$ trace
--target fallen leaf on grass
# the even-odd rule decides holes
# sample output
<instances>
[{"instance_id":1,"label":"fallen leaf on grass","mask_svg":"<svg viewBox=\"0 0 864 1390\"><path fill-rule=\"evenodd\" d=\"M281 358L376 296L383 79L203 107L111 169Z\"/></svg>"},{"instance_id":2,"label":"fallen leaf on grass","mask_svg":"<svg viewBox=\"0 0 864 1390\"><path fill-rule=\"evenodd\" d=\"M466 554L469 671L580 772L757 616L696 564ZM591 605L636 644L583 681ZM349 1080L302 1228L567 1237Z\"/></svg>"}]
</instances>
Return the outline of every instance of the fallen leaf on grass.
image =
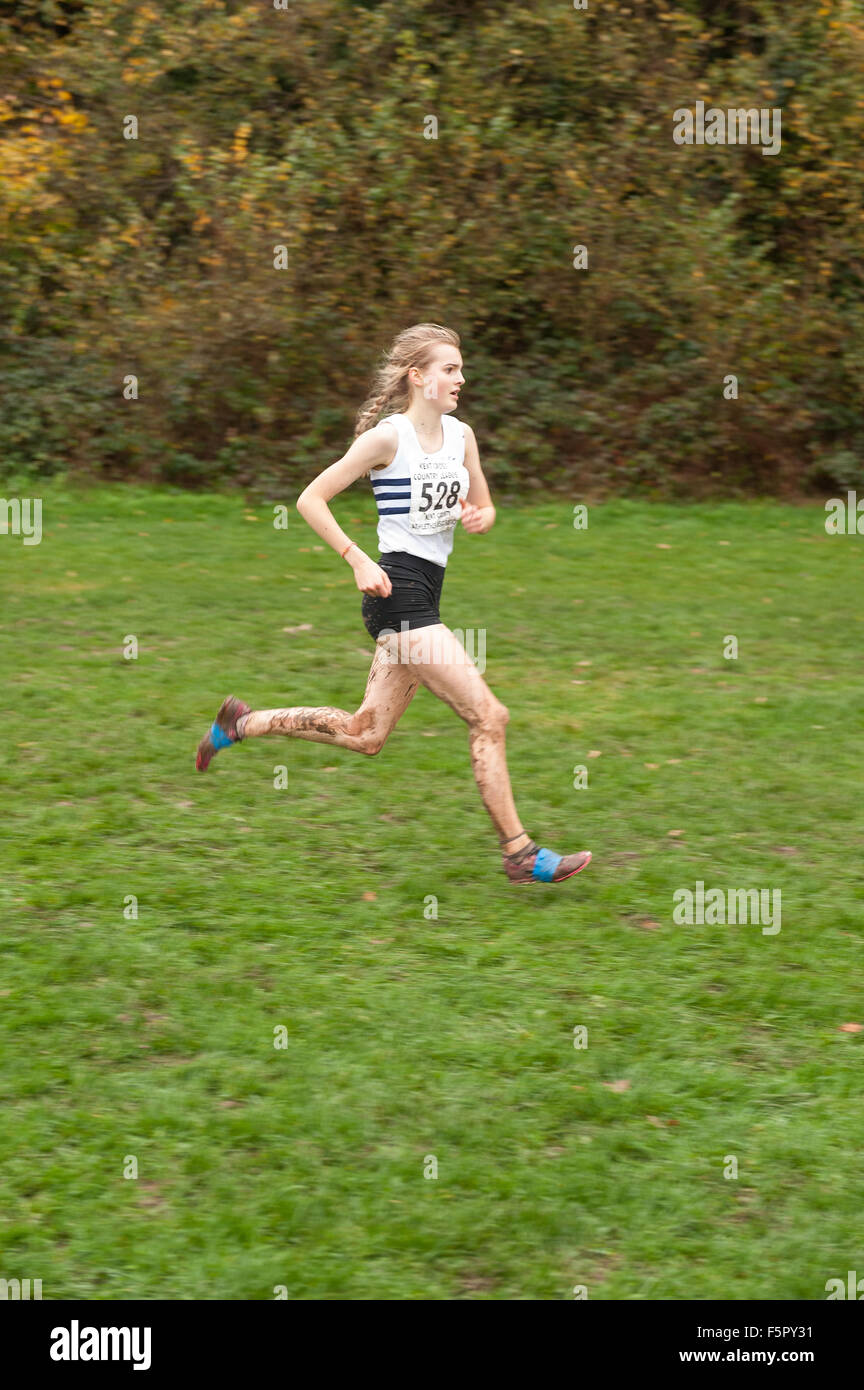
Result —
<instances>
[{"instance_id":1,"label":"fallen leaf on grass","mask_svg":"<svg viewBox=\"0 0 864 1390\"><path fill-rule=\"evenodd\" d=\"M864 1031L864 1025L857 1023L852 1022L839 1025L839 1031L842 1031L850 1033L856 1033Z\"/></svg>"},{"instance_id":2,"label":"fallen leaf on grass","mask_svg":"<svg viewBox=\"0 0 864 1390\"><path fill-rule=\"evenodd\" d=\"M377 894L373 891L368 890L363 892L362 897L363 901L373 901L377 899Z\"/></svg>"},{"instance_id":3,"label":"fallen leaf on grass","mask_svg":"<svg viewBox=\"0 0 864 1390\"><path fill-rule=\"evenodd\" d=\"M147 1209L158 1210L164 1208L165 1204L161 1195L162 1187L158 1182L137 1180L136 1185L138 1190L135 1194L139 1205Z\"/></svg>"},{"instance_id":4,"label":"fallen leaf on grass","mask_svg":"<svg viewBox=\"0 0 864 1390\"><path fill-rule=\"evenodd\" d=\"M603 1081L602 1085L606 1088L617 1093L621 1093L626 1091L631 1087L631 1082L627 1078L609 1083Z\"/></svg>"},{"instance_id":5,"label":"fallen leaf on grass","mask_svg":"<svg viewBox=\"0 0 864 1390\"><path fill-rule=\"evenodd\" d=\"M470 1276L463 1278L461 1287L468 1292L486 1292L495 1288L495 1280L484 1276Z\"/></svg>"},{"instance_id":6,"label":"fallen leaf on grass","mask_svg":"<svg viewBox=\"0 0 864 1390\"><path fill-rule=\"evenodd\" d=\"M283 632L289 634L294 634L312 630L312 625L307 623L296 626L283 628Z\"/></svg>"}]
</instances>

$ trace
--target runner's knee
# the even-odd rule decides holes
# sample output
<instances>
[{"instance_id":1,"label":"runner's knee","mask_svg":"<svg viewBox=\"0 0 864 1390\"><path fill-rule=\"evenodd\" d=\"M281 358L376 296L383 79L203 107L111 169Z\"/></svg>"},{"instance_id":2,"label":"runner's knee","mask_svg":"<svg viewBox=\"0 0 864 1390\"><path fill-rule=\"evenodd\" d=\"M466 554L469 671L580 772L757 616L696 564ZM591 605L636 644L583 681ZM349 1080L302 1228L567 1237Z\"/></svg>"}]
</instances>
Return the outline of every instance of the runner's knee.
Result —
<instances>
[{"instance_id":1,"label":"runner's knee","mask_svg":"<svg viewBox=\"0 0 864 1390\"><path fill-rule=\"evenodd\" d=\"M509 709L500 701L490 693L489 699L483 702L475 714L474 718L468 721L476 727L489 732L503 731L509 720Z\"/></svg>"},{"instance_id":2,"label":"runner's knee","mask_svg":"<svg viewBox=\"0 0 864 1390\"><path fill-rule=\"evenodd\" d=\"M387 734L381 727L373 710L365 710L361 709L354 714L349 722L346 732L353 738L355 750L369 756L374 756L380 752L386 742Z\"/></svg>"},{"instance_id":3,"label":"runner's knee","mask_svg":"<svg viewBox=\"0 0 864 1390\"><path fill-rule=\"evenodd\" d=\"M359 745L359 751L365 755L372 756L377 755L382 749L386 740L386 734L382 734L373 730L362 736Z\"/></svg>"}]
</instances>

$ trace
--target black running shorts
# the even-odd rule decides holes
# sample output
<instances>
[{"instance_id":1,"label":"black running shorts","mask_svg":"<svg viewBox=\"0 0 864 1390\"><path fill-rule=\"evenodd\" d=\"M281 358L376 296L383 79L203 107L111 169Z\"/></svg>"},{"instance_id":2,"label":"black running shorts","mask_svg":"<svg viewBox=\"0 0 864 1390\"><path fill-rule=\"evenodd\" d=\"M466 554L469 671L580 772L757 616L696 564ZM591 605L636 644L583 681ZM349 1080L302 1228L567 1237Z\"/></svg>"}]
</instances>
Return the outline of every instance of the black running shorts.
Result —
<instances>
[{"instance_id":1,"label":"black running shorts","mask_svg":"<svg viewBox=\"0 0 864 1390\"><path fill-rule=\"evenodd\" d=\"M383 629L397 633L440 623L439 604L445 571L444 567L410 553L397 551L380 554L377 562L389 575L393 589L388 597L363 594L361 609L364 625L372 638L376 640Z\"/></svg>"}]
</instances>

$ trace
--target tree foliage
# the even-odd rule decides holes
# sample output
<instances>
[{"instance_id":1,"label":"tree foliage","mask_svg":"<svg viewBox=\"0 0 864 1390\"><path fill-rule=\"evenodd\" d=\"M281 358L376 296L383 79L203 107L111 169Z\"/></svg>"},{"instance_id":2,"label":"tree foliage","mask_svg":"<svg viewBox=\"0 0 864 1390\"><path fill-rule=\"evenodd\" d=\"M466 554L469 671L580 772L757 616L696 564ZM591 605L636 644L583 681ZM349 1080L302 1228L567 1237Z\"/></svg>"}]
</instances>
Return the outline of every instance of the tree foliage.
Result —
<instances>
[{"instance_id":1,"label":"tree foliage","mask_svg":"<svg viewBox=\"0 0 864 1390\"><path fill-rule=\"evenodd\" d=\"M22 0L0 8L5 70L0 89L0 272L3 471L41 474L69 468L198 484L220 477L259 487L304 481L344 449L376 358L398 328L430 318L461 333L468 385L460 411L476 428L486 469L500 488L523 484L773 489L864 484L864 245L864 20L860 0L590 1L583 12L559 0L300 0L126 5L122 0ZM674 110L705 106L780 108L783 149L773 157L752 146L677 146L672 140ZM723 379L737 376L739 399L723 399ZM574 246L587 247L588 269L573 269ZM127 376L138 377L138 400L123 397ZM138 139L123 138L126 117L138 119Z\"/></svg>"}]
</instances>

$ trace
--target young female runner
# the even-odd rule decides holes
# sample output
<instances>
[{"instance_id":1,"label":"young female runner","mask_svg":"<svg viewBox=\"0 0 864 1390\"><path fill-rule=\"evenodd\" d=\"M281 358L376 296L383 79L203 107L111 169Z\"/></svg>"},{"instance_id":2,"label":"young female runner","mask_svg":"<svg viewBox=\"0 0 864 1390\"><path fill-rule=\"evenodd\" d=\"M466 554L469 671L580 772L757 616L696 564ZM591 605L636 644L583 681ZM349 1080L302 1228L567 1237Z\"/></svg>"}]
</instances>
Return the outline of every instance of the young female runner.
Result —
<instances>
[{"instance_id":1,"label":"young female runner","mask_svg":"<svg viewBox=\"0 0 864 1390\"><path fill-rule=\"evenodd\" d=\"M489 531L496 514L481 466L473 430L453 416L464 380L458 334L437 324L421 324L400 332L387 353L370 396L358 412L354 441L344 456L316 477L298 498L297 508L316 534L350 564L361 592L363 621L376 645L363 702L353 714L333 707L293 707L256 712L234 697L227 697L198 747L196 767L203 772L217 751L249 737L279 734L335 745L366 754L378 754L421 683L449 704L468 726L472 768L482 798L498 834L506 874L513 883L560 882L586 867L592 856L586 851L563 856L536 845L522 828L512 796L505 752L506 707L496 698L452 631L440 621L439 606L443 579L457 521L472 535ZM327 502L369 472L378 510L379 560L373 561L340 529Z\"/></svg>"}]
</instances>

